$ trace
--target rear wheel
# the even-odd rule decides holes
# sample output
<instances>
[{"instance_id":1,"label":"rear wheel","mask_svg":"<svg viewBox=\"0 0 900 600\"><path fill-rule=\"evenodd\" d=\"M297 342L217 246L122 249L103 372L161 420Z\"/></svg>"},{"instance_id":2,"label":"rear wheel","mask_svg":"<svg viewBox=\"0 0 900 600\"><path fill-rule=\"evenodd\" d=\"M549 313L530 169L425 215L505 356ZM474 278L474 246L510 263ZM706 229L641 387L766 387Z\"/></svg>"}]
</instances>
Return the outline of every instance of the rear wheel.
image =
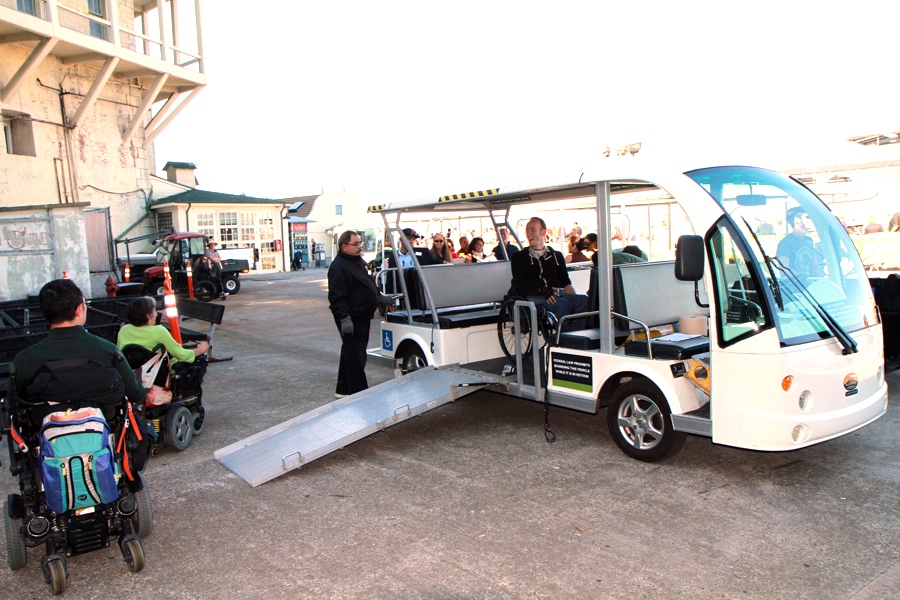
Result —
<instances>
[{"instance_id":1,"label":"rear wheel","mask_svg":"<svg viewBox=\"0 0 900 600\"><path fill-rule=\"evenodd\" d=\"M195 282L194 289L195 298L205 302L212 300L217 295L215 285L209 281Z\"/></svg>"},{"instance_id":2,"label":"rear wheel","mask_svg":"<svg viewBox=\"0 0 900 600\"><path fill-rule=\"evenodd\" d=\"M194 412L192 413L193 417L193 435L198 436L202 434L204 429L205 419L205 410L202 406L198 406Z\"/></svg>"},{"instance_id":3,"label":"rear wheel","mask_svg":"<svg viewBox=\"0 0 900 600\"><path fill-rule=\"evenodd\" d=\"M131 517L131 521L135 534L142 538L146 538L152 533L154 525L153 520L153 513L149 490L147 486L146 478L144 478L144 487L133 495L136 502L137 508L135 512Z\"/></svg>"},{"instance_id":4,"label":"rear wheel","mask_svg":"<svg viewBox=\"0 0 900 600\"><path fill-rule=\"evenodd\" d=\"M3 507L8 565L9 569L14 571L24 568L27 563L27 550L22 533L23 519L10 517L9 508L9 501L6 500Z\"/></svg>"},{"instance_id":5,"label":"rear wheel","mask_svg":"<svg viewBox=\"0 0 900 600\"><path fill-rule=\"evenodd\" d=\"M617 389L611 398L607 411L607 421L609 430L615 442L623 452L632 457L645 462L654 462L673 456L682 448L686 438L686 433L675 431L672 424L671 413L664 396L654 385L644 380L634 380L624 384Z\"/></svg>"},{"instance_id":6,"label":"rear wheel","mask_svg":"<svg viewBox=\"0 0 900 600\"><path fill-rule=\"evenodd\" d=\"M234 277L224 278L223 284L224 290L229 294L237 294L240 290L241 284L238 278Z\"/></svg>"},{"instance_id":7,"label":"rear wheel","mask_svg":"<svg viewBox=\"0 0 900 600\"><path fill-rule=\"evenodd\" d=\"M181 451L185 450L191 443L193 435L193 418L189 409L183 406L179 407L169 412L167 419L167 440L176 450Z\"/></svg>"},{"instance_id":8,"label":"rear wheel","mask_svg":"<svg viewBox=\"0 0 900 600\"><path fill-rule=\"evenodd\" d=\"M530 321L530 311L526 308L515 309L514 303L522 298L510 297L502 302L498 318L498 336L501 348L508 359L515 360L517 345L520 349L523 358L529 356L532 348L532 325ZM519 314L521 330L517 336L514 327L514 319L516 309Z\"/></svg>"},{"instance_id":9,"label":"rear wheel","mask_svg":"<svg viewBox=\"0 0 900 600\"><path fill-rule=\"evenodd\" d=\"M409 346L404 351L401 357L401 370L404 374L421 369L427 366L427 361L423 352L418 346Z\"/></svg>"}]
</instances>

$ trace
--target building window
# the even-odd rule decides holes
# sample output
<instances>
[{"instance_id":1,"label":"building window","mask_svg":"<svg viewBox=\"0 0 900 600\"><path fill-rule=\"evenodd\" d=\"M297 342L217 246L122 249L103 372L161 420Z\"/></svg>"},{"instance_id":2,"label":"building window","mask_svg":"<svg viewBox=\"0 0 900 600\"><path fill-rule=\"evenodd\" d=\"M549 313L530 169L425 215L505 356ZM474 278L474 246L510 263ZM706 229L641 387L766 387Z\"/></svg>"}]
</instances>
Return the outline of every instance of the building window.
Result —
<instances>
[{"instance_id":1,"label":"building window","mask_svg":"<svg viewBox=\"0 0 900 600\"><path fill-rule=\"evenodd\" d=\"M32 122L29 115L13 111L9 111L3 110L0 114L2 117L5 146L7 154L21 155L26 156L36 156L36 151L32 126Z\"/></svg>"},{"instance_id":2,"label":"building window","mask_svg":"<svg viewBox=\"0 0 900 600\"><path fill-rule=\"evenodd\" d=\"M342 215L342 205L335 205L336 216L337 215Z\"/></svg>"},{"instance_id":3,"label":"building window","mask_svg":"<svg viewBox=\"0 0 900 600\"><path fill-rule=\"evenodd\" d=\"M238 227L219 227L219 239L223 242L234 242L238 241Z\"/></svg>"},{"instance_id":4,"label":"building window","mask_svg":"<svg viewBox=\"0 0 900 600\"><path fill-rule=\"evenodd\" d=\"M91 16L106 20L106 11L105 0L87 0L88 12ZM91 36L99 39L108 40L108 26L93 19L89 20L89 31Z\"/></svg>"},{"instance_id":5,"label":"building window","mask_svg":"<svg viewBox=\"0 0 900 600\"><path fill-rule=\"evenodd\" d=\"M226 226L230 225L233 226L238 224L238 213L229 211L230 212L219 212L219 226Z\"/></svg>"},{"instance_id":6,"label":"building window","mask_svg":"<svg viewBox=\"0 0 900 600\"><path fill-rule=\"evenodd\" d=\"M38 6L35 2L35 0L17 0L16 7L18 11L29 14L33 16L41 16L38 11Z\"/></svg>"},{"instance_id":7,"label":"building window","mask_svg":"<svg viewBox=\"0 0 900 600\"><path fill-rule=\"evenodd\" d=\"M260 249L260 269L276 269L276 260L275 255L274 242L262 242Z\"/></svg>"},{"instance_id":8,"label":"building window","mask_svg":"<svg viewBox=\"0 0 900 600\"><path fill-rule=\"evenodd\" d=\"M266 212L260 212L258 215L258 225L272 225L274 222L274 216L272 212L268 211Z\"/></svg>"},{"instance_id":9,"label":"building window","mask_svg":"<svg viewBox=\"0 0 900 600\"><path fill-rule=\"evenodd\" d=\"M174 231L172 213L157 213L157 231Z\"/></svg>"},{"instance_id":10,"label":"building window","mask_svg":"<svg viewBox=\"0 0 900 600\"><path fill-rule=\"evenodd\" d=\"M255 229L251 227L240 227L240 238L241 242L251 242L255 241Z\"/></svg>"},{"instance_id":11,"label":"building window","mask_svg":"<svg viewBox=\"0 0 900 600\"><path fill-rule=\"evenodd\" d=\"M240 225L246 227L251 227L255 225L255 213L247 211L240 212Z\"/></svg>"}]
</instances>

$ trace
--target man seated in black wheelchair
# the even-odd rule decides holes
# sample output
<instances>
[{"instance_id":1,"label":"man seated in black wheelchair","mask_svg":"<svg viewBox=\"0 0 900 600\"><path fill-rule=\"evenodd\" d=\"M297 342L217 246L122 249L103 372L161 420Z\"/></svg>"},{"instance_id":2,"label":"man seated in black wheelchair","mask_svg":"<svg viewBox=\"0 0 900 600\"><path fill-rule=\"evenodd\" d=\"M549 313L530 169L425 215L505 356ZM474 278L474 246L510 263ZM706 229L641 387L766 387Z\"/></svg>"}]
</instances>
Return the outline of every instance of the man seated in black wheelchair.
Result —
<instances>
[{"instance_id":1,"label":"man seated in black wheelchair","mask_svg":"<svg viewBox=\"0 0 900 600\"><path fill-rule=\"evenodd\" d=\"M540 217L533 217L528 221L525 231L529 246L523 251L514 254L510 259L513 279L513 294L528 299L538 305L538 313L549 311L559 320L568 315L582 313L588 311L588 299L586 295L576 293L569 277L564 258L561 253L545 245L547 231L545 222ZM564 331L581 329L585 326L583 318L565 320L562 327Z\"/></svg>"},{"instance_id":2,"label":"man seated in black wheelchair","mask_svg":"<svg viewBox=\"0 0 900 600\"><path fill-rule=\"evenodd\" d=\"M224 300L228 295L224 288L222 278L213 273L210 257L203 255L196 261L196 265L193 270L193 276L196 288L195 293L200 300L207 300L217 296ZM204 292L202 282L208 282L212 287L211 292Z\"/></svg>"},{"instance_id":3,"label":"man seated in black wheelchair","mask_svg":"<svg viewBox=\"0 0 900 600\"><path fill-rule=\"evenodd\" d=\"M10 494L6 503L8 563L12 570L25 568L27 547L45 545L42 569L54 595L65 590L67 574L65 557L106 547L110 536L118 536L122 553L132 572L142 570L144 562L139 536L149 534L153 526L148 493L139 475L149 455L151 433L130 407L150 399L119 350L111 343L85 330L88 306L80 289L68 279L49 281L39 292L40 307L50 326L49 336L18 353L13 360L7 397L0 404L0 432L9 435L10 472L18 478L20 494Z\"/></svg>"}]
</instances>

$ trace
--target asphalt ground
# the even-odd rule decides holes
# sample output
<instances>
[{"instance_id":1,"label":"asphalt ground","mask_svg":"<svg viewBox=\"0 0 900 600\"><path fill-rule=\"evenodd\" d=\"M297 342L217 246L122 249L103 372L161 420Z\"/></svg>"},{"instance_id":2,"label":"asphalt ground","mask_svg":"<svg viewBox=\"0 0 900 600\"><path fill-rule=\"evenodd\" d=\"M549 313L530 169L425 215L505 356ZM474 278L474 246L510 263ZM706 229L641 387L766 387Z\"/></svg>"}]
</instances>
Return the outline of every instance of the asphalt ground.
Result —
<instances>
[{"instance_id":1,"label":"asphalt ground","mask_svg":"<svg viewBox=\"0 0 900 600\"><path fill-rule=\"evenodd\" d=\"M604 409L596 416L554 408L550 416L559 441L551 445L543 439L543 406L483 390L351 445L254 489L213 459L213 451L332 401L340 342L327 307L325 269L300 272L246 278L240 293L226 299L225 321L214 333L214 355L234 355L234 361L211 364L204 385L207 428L183 453L166 449L145 469L155 513L155 532L144 540L146 569L131 575L115 546L69 559L68 597L75 598L707 598L897 598L900 587L900 417L894 404L881 420L840 439L790 453L761 453L714 445L708 438L690 437L681 453L664 463L648 464L629 459L615 447L606 430ZM23 571L0 570L0 598L47 598L40 570L41 549L34 549ZM5 494L17 491L4 448L0 485ZM370 386L393 378L391 369L369 365ZM900 389L900 372L892 372L888 382Z\"/></svg>"}]
</instances>

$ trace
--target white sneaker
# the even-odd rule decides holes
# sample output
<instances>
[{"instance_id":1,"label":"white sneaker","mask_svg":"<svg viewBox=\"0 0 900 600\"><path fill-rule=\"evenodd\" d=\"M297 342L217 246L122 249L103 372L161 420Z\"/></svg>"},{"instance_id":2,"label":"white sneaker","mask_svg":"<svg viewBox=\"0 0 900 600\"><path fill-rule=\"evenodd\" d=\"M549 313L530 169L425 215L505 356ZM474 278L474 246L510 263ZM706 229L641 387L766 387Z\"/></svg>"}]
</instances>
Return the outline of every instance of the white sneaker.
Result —
<instances>
[{"instance_id":1,"label":"white sneaker","mask_svg":"<svg viewBox=\"0 0 900 600\"><path fill-rule=\"evenodd\" d=\"M335 400L336 399L340 399L348 396L348 394L346 394L334 393Z\"/></svg>"}]
</instances>

